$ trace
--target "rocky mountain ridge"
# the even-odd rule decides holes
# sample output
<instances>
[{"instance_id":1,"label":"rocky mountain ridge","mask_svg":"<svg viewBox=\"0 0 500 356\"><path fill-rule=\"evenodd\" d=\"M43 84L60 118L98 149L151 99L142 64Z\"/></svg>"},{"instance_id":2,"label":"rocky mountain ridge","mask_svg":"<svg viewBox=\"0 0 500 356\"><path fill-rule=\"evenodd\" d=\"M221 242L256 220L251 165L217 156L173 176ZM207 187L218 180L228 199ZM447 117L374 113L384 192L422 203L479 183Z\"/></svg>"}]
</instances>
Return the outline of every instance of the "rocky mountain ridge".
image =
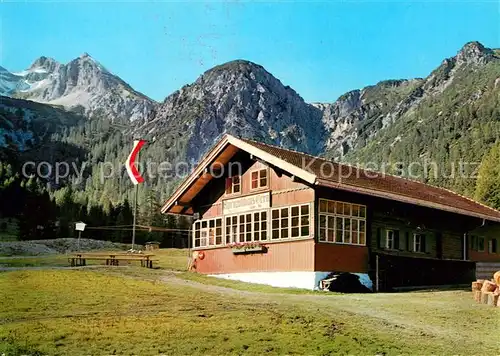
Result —
<instances>
[{"instance_id":1,"label":"rocky mountain ridge","mask_svg":"<svg viewBox=\"0 0 500 356\"><path fill-rule=\"evenodd\" d=\"M132 137L139 137L149 140L141 159L157 162L196 162L223 134L228 133L335 159L351 162L389 162L429 157L445 164L468 154L465 141L473 139L466 132L474 132L475 141L482 143L474 149L474 159L480 161L483 155L500 136L500 129L495 126L500 119L500 104L498 92L500 85L500 51L489 49L477 42L469 42L453 57L446 59L425 78L381 81L375 85L348 92L332 103L306 103L297 93L259 65L248 61L238 60L219 65L205 72L193 83L185 86L170 95L161 103L142 104L134 107L140 112L128 128L117 133L113 126L92 122L88 127L99 127L95 134L99 139L89 141L81 137L87 132L87 128L74 129L67 138L63 132L57 137L78 146L84 144L93 162L111 158L119 167L128 151ZM27 93L50 103L73 94L75 87L100 88L93 101L92 118L113 121L113 110L97 115L101 110L109 110L110 96L116 94L116 78L90 56L84 55L72 65L64 65L45 57L38 59L27 71L7 76L13 80L19 77L31 85ZM471 195L475 180L467 182L433 182ZM165 196L176 182L166 184L156 176L149 184ZM93 186L95 196L114 195L116 187L110 182L107 187ZM476 132L470 123L478 116L484 118L478 127L489 128L489 132ZM98 73L99 75L77 75L72 78L70 68L78 67L77 73ZM51 84L43 90L34 88L32 83L44 83L48 80ZM115 101L121 109L122 98ZM5 85L0 71L0 85ZM125 84L118 84L123 88L130 88Z\"/></svg>"},{"instance_id":2,"label":"rocky mountain ridge","mask_svg":"<svg viewBox=\"0 0 500 356\"><path fill-rule=\"evenodd\" d=\"M126 122L140 119L148 115L155 105L153 100L136 91L120 78L114 75L88 54L84 54L66 64L59 63L53 59L42 56L34 61L28 69L17 73L11 73L6 70L0 70L0 94L22 99L30 100L55 106L60 106L90 117L98 116L107 118L113 121L119 121Z\"/></svg>"},{"instance_id":3,"label":"rocky mountain ridge","mask_svg":"<svg viewBox=\"0 0 500 356\"><path fill-rule=\"evenodd\" d=\"M390 126L403 116L411 114L419 105L422 100L441 95L464 70L480 70L484 66L492 62L499 63L500 55L499 51L486 48L480 43L475 41L465 44L456 56L444 60L428 77L405 80L393 80L383 81L375 85L352 91L345 94L332 104L314 104L323 110L323 120L329 131L328 139L326 143L326 155L336 159L341 159L354 149L361 149L381 130Z\"/></svg>"},{"instance_id":4,"label":"rocky mountain ridge","mask_svg":"<svg viewBox=\"0 0 500 356\"><path fill-rule=\"evenodd\" d=\"M229 133L238 136L247 137L315 154L322 154L326 132L323 127L321 110L305 102L293 89L284 85L261 66L248 61L238 60L212 68L199 77L193 84L187 85L169 96L155 110L135 131L136 135L155 141L166 133L176 135L178 140L186 140L186 158L196 160L224 134Z\"/></svg>"}]
</instances>

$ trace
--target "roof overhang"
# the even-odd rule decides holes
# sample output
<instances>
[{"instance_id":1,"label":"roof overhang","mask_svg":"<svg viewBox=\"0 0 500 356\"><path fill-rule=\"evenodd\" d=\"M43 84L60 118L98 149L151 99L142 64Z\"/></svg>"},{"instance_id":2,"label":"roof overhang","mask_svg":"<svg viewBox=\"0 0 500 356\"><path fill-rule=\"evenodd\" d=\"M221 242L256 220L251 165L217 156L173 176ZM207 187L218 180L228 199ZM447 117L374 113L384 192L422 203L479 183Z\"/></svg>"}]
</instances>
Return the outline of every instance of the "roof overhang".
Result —
<instances>
[{"instance_id":1,"label":"roof overhang","mask_svg":"<svg viewBox=\"0 0 500 356\"><path fill-rule=\"evenodd\" d=\"M236 151L234 149L230 149L229 146L228 137L224 136L216 145L200 162L186 179L178 187L164 205L161 210L162 213L166 213L187 215L191 215L193 212L189 211L189 204L194 196L212 179L212 175L208 172L210 167L217 163L218 164L226 164L221 160L217 161L216 158L222 154L222 152L229 148L227 155L232 157ZM229 160L230 158L225 157Z\"/></svg>"},{"instance_id":2,"label":"roof overhang","mask_svg":"<svg viewBox=\"0 0 500 356\"><path fill-rule=\"evenodd\" d=\"M190 204L192 200L208 183L213 178L212 173L217 166L220 167L228 163L235 153L242 150L257 158L281 169L297 177L310 184L314 184L317 178L314 174L299 168L283 160L231 135L225 135L213 149L209 151L192 172L180 185L166 202L161 210L162 213L192 215L193 213Z\"/></svg>"},{"instance_id":3,"label":"roof overhang","mask_svg":"<svg viewBox=\"0 0 500 356\"><path fill-rule=\"evenodd\" d=\"M401 202L436 209L450 212L462 215L469 216L496 222L500 222L500 218L497 218L490 216L461 209L441 204L434 203L424 200L407 197L401 195L378 190L364 188L346 184L337 183L319 178L316 182L317 185L362 194Z\"/></svg>"},{"instance_id":4,"label":"roof overhang","mask_svg":"<svg viewBox=\"0 0 500 356\"><path fill-rule=\"evenodd\" d=\"M191 203L194 198L213 178L212 174L216 166L220 167L226 165L237 152L241 150L247 152L255 158L259 159L292 175L311 185L315 185L357 193L401 202L435 209L496 222L500 222L500 218L466 210L447 205L441 204L403 195L375 189L370 189L352 185L319 178L313 173L288 162L247 142L230 135L225 135L204 157L189 176L181 183L161 209L161 213L189 215L193 214Z\"/></svg>"}]
</instances>

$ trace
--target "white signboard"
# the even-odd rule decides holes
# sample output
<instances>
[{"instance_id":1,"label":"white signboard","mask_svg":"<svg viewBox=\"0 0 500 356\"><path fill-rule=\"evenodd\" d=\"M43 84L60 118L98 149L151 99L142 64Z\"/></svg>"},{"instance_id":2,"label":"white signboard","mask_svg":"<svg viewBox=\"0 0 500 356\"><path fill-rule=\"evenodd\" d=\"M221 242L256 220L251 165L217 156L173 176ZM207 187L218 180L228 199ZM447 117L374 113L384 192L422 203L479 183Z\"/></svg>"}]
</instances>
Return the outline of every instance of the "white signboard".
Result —
<instances>
[{"instance_id":1,"label":"white signboard","mask_svg":"<svg viewBox=\"0 0 500 356\"><path fill-rule=\"evenodd\" d=\"M261 209L265 209L270 207L270 192L265 193L242 197L223 201L223 214L226 215L235 214L248 211Z\"/></svg>"},{"instance_id":2,"label":"white signboard","mask_svg":"<svg viewBox=\"0 0 500 356\"><path fill-rule=\"evenodd\" d=\"M75 229L78 231L84 231L86 224L82 222L77 222L75 225Z\"/></svg>"}]
</instances>

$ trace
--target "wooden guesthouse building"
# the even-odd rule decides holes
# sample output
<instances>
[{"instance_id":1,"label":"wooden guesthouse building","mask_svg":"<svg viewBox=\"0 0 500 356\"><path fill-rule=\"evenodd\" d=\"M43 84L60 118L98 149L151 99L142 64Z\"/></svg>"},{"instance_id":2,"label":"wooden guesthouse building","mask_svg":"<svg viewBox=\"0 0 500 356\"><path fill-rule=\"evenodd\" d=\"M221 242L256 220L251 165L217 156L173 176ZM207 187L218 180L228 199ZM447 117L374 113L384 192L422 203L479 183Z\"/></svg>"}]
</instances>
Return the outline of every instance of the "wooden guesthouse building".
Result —
<instances>
[{"instance_id":1,"label":"wooden guesthouse building","mask_svg":"<svg viewBox=\"0 0 500 356\"><path fill-rule=\"evenodd\" d=\"M500 212L447 190L402 178L364 170L262 143L226 135L205 156L191 174L186 178L163 206L162 213L191 215L194 219L191 247L195 250L195 271L220 277L284 287L317 288L319 281L332 272L349 272L357 274L366 286L379 290L408 286L467 283L474 279L475 268L478 261L500 262L499 242L500 224Z\"/></svg>"}]
</instances>

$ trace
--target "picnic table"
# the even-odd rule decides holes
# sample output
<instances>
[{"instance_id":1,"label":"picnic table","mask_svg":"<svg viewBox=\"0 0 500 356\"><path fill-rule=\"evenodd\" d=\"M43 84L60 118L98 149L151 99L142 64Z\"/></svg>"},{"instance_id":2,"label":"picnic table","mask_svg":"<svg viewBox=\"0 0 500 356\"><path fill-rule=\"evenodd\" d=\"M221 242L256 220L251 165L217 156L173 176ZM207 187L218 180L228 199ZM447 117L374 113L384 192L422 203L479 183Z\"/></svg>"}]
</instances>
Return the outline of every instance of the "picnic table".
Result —
<instances>
[{"instance_id":1,"label":"picnic table","mask_svg":"<svg viewBox=\"0 0 500 356\"><path fill-rule=\"evenodd\" d=\"M104 260L106 263L106 265L114 266L118 266L120 262L129 261L140 261L142 267L153 268L153 262L156 260L153 260L154 254L130 253L118 252L120 253L76 253L71 257L67 258L72 267L77 266L86 266L87 260Z\"/></svg>"}]
</instances>

